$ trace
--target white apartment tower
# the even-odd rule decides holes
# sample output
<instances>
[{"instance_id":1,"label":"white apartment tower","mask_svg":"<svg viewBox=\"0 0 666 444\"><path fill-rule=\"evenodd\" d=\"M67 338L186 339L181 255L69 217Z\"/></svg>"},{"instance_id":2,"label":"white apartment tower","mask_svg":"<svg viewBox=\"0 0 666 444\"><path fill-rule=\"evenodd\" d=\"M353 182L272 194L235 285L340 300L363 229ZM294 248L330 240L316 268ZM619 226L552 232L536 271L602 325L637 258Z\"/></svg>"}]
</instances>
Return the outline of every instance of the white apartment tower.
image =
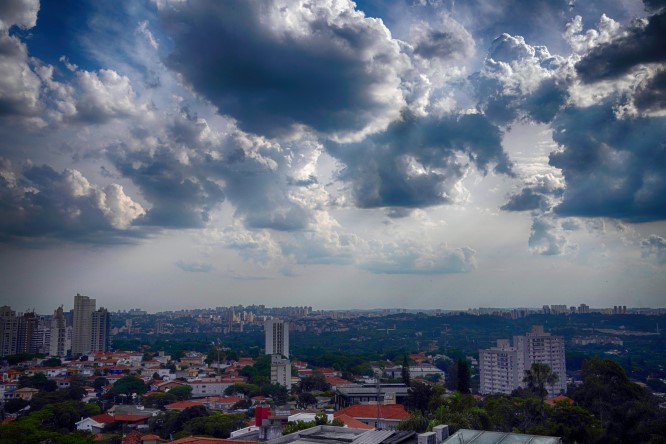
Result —
<instances>
[{"instance_id":1,"label":"white apartment tower","mask_svg":"<svg viewBox=\"0 0 666 444\"><path fill-rule=\"evenodd\" d=\"M265 353L271 356L271 383L282 385L291 390L291 364L289 358L289 322L281 320L267 320L265 323Z\"/></svg>"},{"instance_id":2,"label":"white apartment tower","mask_svg":"<svg viewBox=\"0 0 666 444\"><path fill-rule=\"evenodd\" d=\"M497 340L497 346L487 350L480 350L480 390L481 394L500 393L510 394L514 389L524 386L522 381L526 370L530 368L533 363L546 363L558 377L557 383L547 387L548 393L552 396L566 391L566 372L564 338L560 336L555 336L544 332L543 326L532 326L531 331L524 336L513 336L513 346L509 346L509 340Z\"/></svg>"},{"instance_id":3,"label":"white apartment tower","mask_svg":"<svg viewBox=\"0 0 666 444\"><path fill-rule=\"evenodd\" d=\"M502 393L509 394L522 383L522 367L518 352L515 347L511 347L508 339L501 339L497 341L497 346L486 350L480 350L479 363L481 368L480 381L481 393Z\"/></svg>"},{"instance_id":4,"label":"white apartment tower","mask_svg":"<svg viewBox=\"0 0 666 444\"><path fill-rule=\"evenodd\" d=\"M271 355L279 355L287 357L289 356L289 322L281 320L267 320L265 323L266 354Z\"/></svg>"}]
</instances>

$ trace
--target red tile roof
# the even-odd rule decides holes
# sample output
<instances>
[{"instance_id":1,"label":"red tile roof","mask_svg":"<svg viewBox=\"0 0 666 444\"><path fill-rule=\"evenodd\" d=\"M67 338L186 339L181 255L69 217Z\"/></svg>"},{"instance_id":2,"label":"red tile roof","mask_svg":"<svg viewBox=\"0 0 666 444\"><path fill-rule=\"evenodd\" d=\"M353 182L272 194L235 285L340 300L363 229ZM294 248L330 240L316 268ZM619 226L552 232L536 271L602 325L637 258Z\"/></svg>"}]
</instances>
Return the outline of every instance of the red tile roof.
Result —
<instances>
[{"instance_id":1,"label":"red tile roof","mask_svg":"<svg viewBox=\"0 0 666 444\"><path fill-rule=\"evenodd\" d=\"M105 424L111 423L115 421L114 417L112 415L106 414L101 414L99 415L91 416L90 418L96 422L98 423Z\"/></svg>"},{"instance_id":2,"label":"red tile roof","mask_svg":"<svg viewBox=\"0 0 666 444\"><path fill-rule=\"evenodd\" d=\"M170 409L181 410L192 407L197 406L203 405L204 400L191 401L193 400L188 400L184 401L179 401L165 406L166 409Z\"/></svg>"},{"instance_id":3,"label":"red tile roof","mask_svg":"<svg viewBox=\"0 0 666 444\"><path fill-rule=\"evenodd\" d=\"M345 379L340 378L336 377L326 377L325 379L327 383L331 385L332 386L336 386L341 385L350 384L351 382Z\"/></svg>"},{"instance_id":4,"label":"red tile roof","mask_svg":"<svg viewBox=\"0 0 666 444\"><path fill-rule=\"evenodd\" d=\"M334 417L345 414L357 419L362 418L377 418L377 405L366 405L356 404L334 413ZM382 419L395 420L402 420L408 418L409 414L402 404L393 404L391 405L380 405L380 415Z\"/></svg>"},{"instance_id":5,"label":"red tile roof","mask_svg":"<svg viewBox=\"0 0 666 444\"><path fill-rule=\"evenodd\" d=\"M151 416L137 415L115 414L117 415L113 415L113 417L115 421L124 422L130 422L132 423L137 422L141 422L149 419L150 417Z\"/></svg>"},{"instance_id":6,"label":"red tile roof","mask_svg":"<svg viewBox=\"0 0 666 444\"><path fill-rule=\"evenodd\" d=\"M346 414L341 414L336 417L336 419L340 419L346 426L350 428L367 429L374 429L374 427L355 419L350 416Z\"/></svg>"}]
</instances>

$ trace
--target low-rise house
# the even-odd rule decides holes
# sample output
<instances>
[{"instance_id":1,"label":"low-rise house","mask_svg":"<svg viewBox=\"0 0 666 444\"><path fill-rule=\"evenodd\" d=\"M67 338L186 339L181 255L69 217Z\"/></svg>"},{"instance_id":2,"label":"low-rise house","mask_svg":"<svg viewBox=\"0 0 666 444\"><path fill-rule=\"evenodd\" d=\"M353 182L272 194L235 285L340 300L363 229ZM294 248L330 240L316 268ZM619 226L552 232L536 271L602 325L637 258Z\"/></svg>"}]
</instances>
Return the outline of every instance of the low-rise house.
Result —
<instances>
[{"instance_id":1,"label":"low-rise house","mask_svg":"<svg viewBox=\"0 0 666 444\"><path fill-rule=\"evenodd\" d=\"M30 401L34 395L38 393L39 391L38 389L27 387L23 387L25 388L21 388L14 391L14 398L19 398L25 401Z\"/></svg>"},{"instance_id":2,"label":"low-rise house","mask_svg":"<svg viewBox=\"0 0 666 444\"><path fill-rule=\"evenodd\" d=\"M109 414L101 414L90 417L84 418L79 421L75 423L77 430L82 431L86 431L94 434L101 433L106 426L114 422L114 417Z\"/></svg>"},{"instance_id":3,"label":"low-rise house","mask_svg":"<svg viewBox=\"0 0 666 444\"><path fill-rule=\"evenodd\" d=\"M399 422L409 417L409 413L404 406L399 404L385 405L375 405L365 404L367 405L356 404L335 412L334 417L342 415L347 415L370 426L381 429L395 429Z\"/></svg>"},{"instance_id":4,"label":"low-rise house","mask_svg":"<svg viewBox=\"0 0 666 444\"><path fill-rule=\"evenodd\" d=\"M180 411L184 410L188 408L204 405L204 400L182 400L184 401L179 401L169 404L165 405L165 410Z\"/></svg>"}]
</instances>

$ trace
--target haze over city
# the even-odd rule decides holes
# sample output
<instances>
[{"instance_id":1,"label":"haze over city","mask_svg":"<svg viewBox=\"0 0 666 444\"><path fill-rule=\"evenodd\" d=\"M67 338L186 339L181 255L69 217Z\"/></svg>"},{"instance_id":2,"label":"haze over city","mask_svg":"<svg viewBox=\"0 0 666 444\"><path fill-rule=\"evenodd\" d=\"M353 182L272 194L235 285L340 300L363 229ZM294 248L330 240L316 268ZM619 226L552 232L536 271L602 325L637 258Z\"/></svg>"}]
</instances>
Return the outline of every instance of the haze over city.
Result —
<instances>
[{"instance_id":1,"label":"haze over city","mask_svg":"<svg viewBox=\"0 0 666 444\"><path fill-rule=\"evenodd\" d=\"M138 308L154 311L252 304L310 306L316 309L401 308L538 307L544 304L644 307L663 307L666 300L666 127L665 12L658 1L380 1L132 1L96 2L12 0L0 4L0 267L2 302L16 310L49 313L81 292L112 310Z\"/></svg>"}]
</instances>

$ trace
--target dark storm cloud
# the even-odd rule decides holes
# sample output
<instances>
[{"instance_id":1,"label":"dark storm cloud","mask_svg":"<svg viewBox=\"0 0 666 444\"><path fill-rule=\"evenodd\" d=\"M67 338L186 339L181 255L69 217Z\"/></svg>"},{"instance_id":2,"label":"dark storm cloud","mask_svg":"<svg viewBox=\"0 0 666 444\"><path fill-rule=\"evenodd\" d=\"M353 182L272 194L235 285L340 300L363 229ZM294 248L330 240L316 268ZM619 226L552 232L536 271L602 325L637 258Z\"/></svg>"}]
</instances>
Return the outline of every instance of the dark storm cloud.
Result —
<instances>
[{"instance_id":1,"label":"dark storm cloud","mask_svg":"<svg viewBox=\"0 0 666 444\"><path fill-rule=\"evenodd\" d=\"M655 76L647 80L637 88L633 98L634 106L641 111L656 111L666 109L666 70L657 73Z\"/></svg>"},{"instance_id":2,"label":"dark storm cloud","mask_svg":"<svg viewBox=\"0 0 666 444\"><path fill-rule=\"evenodd\" d=\"M538 175L530 179L530 181L519 193L511 195L507 203L501 207L501 210L508 211L524 211L537 210L546 211L553 207L553 197L560 197L564 190L563 185L560 180L552 175L548 174L546 175Z\"/></svg>"},{"instance_id":3,"label":"dark storm cloud","mask_svg":"<svg viewBox=\"0 0 666 444\"><path fill-rule=\"evenodd\" d=\"M175 152L167 147L161 147L151 154L145 151L131 151L122 147L116 147L108 151L108 158L122 175L132 180L141 190L143 195L152 205L144 217L136 222L140 224L174 228L199 228L205 226L210 217L210 211L224 200L224 194L220 186L194 170L191 165L180 162Z\"/></svg>"},{"instance_id":4,"label":"dark storm cloud","mask_svg":"<svg viewBox=\"0 0 666 444\"><path fill-rule=\"evenodd\" d=\"M528 188L524 188L517 194L510 196L509 201L500 208L501 210L508 211L524 211L540 209L544 208L546 203L546 199L544 195L536 192L532 189Z\"/></svg>"},{"instance_id":5,"label":"dark storm cloud","mask_svg":"<svg viewBox=\"0 0 666 444\"><path fill-rule=\"evenodd\" d=\"M553 137L563 150L550 154L550 164L562 170L566 183L562 203L554 209L561 215L617 218L632 222L650 221L666 219L666 169L666 117L630 118L619 119L616 115L611 101L600 105L583 108L570 108L560 114L553 123L554 129Z\"/></svg>"},{"instance_id":6,"label":"dark storm cloud","mask_svg":"<svg viewBox=\"0 0 666 444\"><path fill-rule=\"evenodd\" d=\"M645 3L646 10L650 11L651 12L656 12L662 9L662 8L666 8L666 0L643 0L644 5Z\"/></svg>"},{"instance_id":7,"label":"dark storm cloud","mask_svg":"<svg viewBox=\"0 0 666 444\"><path fill-rule=\"evenodd\" d=\"M163 25L173 39L173 49L166 61L167 66L181 74L194 89L218 107L220 112L236 118L241 128L247 131L274 136L291 131L295 125L305 125L325 134L359 133L374 125L379 129L396 116L404 102L399 86L399 73L408 62L381 22L369 19L341 4L338 9L319 2L304 6L286 6L279 8L272 3L244 1L232 2L206 1L165 5L160 12Z\"/></svg>"},{"instance_id":8,"label":"dark storm cloud","mask_svg":"<svg viewBox=\"0 0 666 444\"><path fill-rule=\"evenodd\" d=\"M329 153L344 163L345 167L340 173L340 179L351 183L356 205L363 208L382 207L397 207L416 208L454 202L456 196L455 187L464 174L465 168L456 157L456 153L465 154L478 169L485 173L493 162L495 172L511 175L511 164L502 148L500 130L481 115L475 114L437 118L420 118L405 114L402 120L394 123L384 132L376 135L361 143L341 145L329 144Z\"/></svg>"},{"instance_id":9,"label":"dark storm cloud","mask_svg":"<svg viewBox=\"0 0 666 444\"><path fill-rule=\"evenodd\" d=\"M316 179L311 176L305 179L295 179L292 175L297 166L287 164L290 156L300 157L296 154L299 150L308 151L309 147L303 147L286 143L282 145L251 138L236 132L225 143L225 156L218 159L207 158L201 168L224 180L225 192L235 209L235 215L241 219L246 227L253 229L272 229L280 231L298 231L304 229L313 222L312 210L288 196L293 188L308 188L317 184Z\"/></svg>"},{"instance_id":10,"label":"dark storm cloud","mask_svg":"<svg viewBox=\"0 0 666 444\"><path fill-rule=\"evenodd\" d=\"M563 107L567 101L568 95L565 83L561 80L553 78L549 78L542 81L539 87L532 93L526 96L521 108L535 121L539 123L549 123Z\"/></svg>"},{"instance_id":11,"label":"dark storm cloud","mask_svg":"<svg viewBox=\"0 0 666 444\"><path fill-rule=\"evenodd\" d=\"M127 243L132 237L136 237L137 233L129 230L131 224L144 210L125 195L121 187L114 185L102 189L91 185L77 170L69 170L59 173L47 165L28 167L17 173L12 170L9 162L0 159L0 241L9 242L19 241L38 242L47 242L56 240L91 243Z\"/></svg>"},{"instance_id":12,"label":"dark storm cloud","mask_svg":"<svg viewBox=\"0 0 666 444\"><path fill-rule=\"evenodd\" d=\"M666 15L665 10L648 18L647 25L636 25L628 30L628 33L608 43L597 46L581 60L576 65L576 70L584 82L594 82L609 79L613 79L628 73L635 67L642 64L663 63L666 59Z\"/></svg>"}]
</instances>

